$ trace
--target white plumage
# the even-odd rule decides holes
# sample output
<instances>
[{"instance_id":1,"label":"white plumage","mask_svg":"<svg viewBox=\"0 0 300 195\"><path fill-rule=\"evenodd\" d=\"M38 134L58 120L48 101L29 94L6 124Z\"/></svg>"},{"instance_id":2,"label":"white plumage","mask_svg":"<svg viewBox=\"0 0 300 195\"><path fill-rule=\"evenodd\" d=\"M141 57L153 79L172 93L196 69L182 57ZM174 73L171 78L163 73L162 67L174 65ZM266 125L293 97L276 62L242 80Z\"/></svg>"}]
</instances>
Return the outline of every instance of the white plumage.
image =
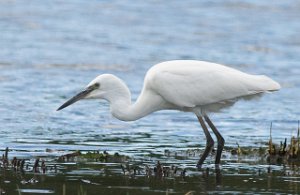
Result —
<instances>
[{"instance_id":1,"label":"white plumage","mask_svg":"<svg viewBox=\"0 0 300 195\"><path fill-rule=\"evenodd\" d=\"M204 122L203 117L216 135L218 140L218 149L216 159L216 164L220 163L219 162L224 143L223 138L207 116L208 112L216 112L223 108L231 106L239 99L251 99L264 93L275 91L280 89L280 85L268 77L263 75L251 75L223 65L208 62L191 60L178 60L174 61L169 61L160 63L152 67L146 74L142 91L136 102L132 105L130 91L124 82L116 76L109 74L104 74L97 77L89 83L85 90L76 95L61 106L58 110L62 109L81 99L104 99L110 102L110 108L112 115L121 120L126 121L136 120L156 111L166 109L173 109L195 113L203 129L207 139L207 145L204 154L198 163L198 167L202 164L212 147L214 142L211 137Z\"/></svg>"},{"instance_id":2,"label":"white plumage","mask_svg":"<svg viewBox=\"0 0 300 195\"><path fill-rule=\"evenodd\" d=\"M218 111L218 108L229 106L234 102L240 98L249 98L254 97L253 95L269 91L274 91L279 89L280 85L271 79L263 75L250 75L226 66L209 62L188 60L180 60L176 61L170 61L161 63L154 66L147 72L145 79L143 93L147 93L149 90L154 91L162 97L166 102L166 104L171 103L174 109L187 110L193 111L196 108L202 108L202 111Z\"/></svg>"}]
</instances>

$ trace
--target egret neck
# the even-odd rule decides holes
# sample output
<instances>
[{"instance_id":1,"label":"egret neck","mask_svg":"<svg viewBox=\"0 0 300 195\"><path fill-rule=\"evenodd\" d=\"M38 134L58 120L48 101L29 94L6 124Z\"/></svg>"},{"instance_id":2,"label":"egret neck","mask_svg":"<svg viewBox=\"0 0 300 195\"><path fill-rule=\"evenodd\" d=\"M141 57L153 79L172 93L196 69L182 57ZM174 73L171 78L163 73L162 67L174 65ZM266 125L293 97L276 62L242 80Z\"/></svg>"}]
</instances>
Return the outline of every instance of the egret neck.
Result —
<instances>
[{"instance_id":1,"label":"egret neck","mask_svg":"<svg viewBox=\"0 0 300 195\"><path fill-rule=\"evenodd\" d=\"M104 99L106 99L110 104L110 110L112 115L118 119L124 121L134 121L143 117L151 113L161 109L161 106L163 103L162 97L157 94L144 94L150 92L145 92L145 90L142 90L142 92L136 101L136 102L132 103L131 99L131 95L130 91L124 82L120 79L120 83L117 84L114 89L107 92Z\"/></svg>"}]
</instances>

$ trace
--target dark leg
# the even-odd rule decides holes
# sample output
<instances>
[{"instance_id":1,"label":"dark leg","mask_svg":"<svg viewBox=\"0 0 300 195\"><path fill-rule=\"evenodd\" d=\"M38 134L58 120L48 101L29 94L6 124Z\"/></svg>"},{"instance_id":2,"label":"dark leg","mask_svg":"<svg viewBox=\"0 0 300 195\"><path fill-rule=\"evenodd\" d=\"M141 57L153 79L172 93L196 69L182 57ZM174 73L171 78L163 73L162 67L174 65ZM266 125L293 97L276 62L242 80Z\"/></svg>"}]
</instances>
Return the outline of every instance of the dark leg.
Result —
<instances>
[{"instance_id":1,"label":"dark leg","mask_svg":"<svg viewBox=\"0 0 300 195\"><path fill-rule=\"evenodd\" d=\"M222 151L224 147L225 141L223 137L221 135L217 129L211 121L208 116L205 115L204 117L206 122L207 122L210 127L216 136L217 138L218 144L217 153L216 157L215 164L220 164L220 160Z\"/></svg>"},{"instance_id":2,"label":"dark leg","mask_svg":"<svg viewBox=\"0 0 300 195\"><path fill-rule=\"evenodd\" d=\"M211 150L214 144L214 142L207 128L203 119L202 118L202 117L197 116L198 119L202 127L202 128L204 131L207 141L205 150L203 154L199 160L197 166L200 168L206 158Z\"/></svg>"},{"instance_id":3,"label":"dark leg","mask_svg":"<svg viewBox=\"0 0 300 195\"><path fill-rule=\"evenodd\" d=\"M221 170L219 166L219 164L215 164L216 179L216 183L217 185L221 185L222 183L222 175Z\"/></svg>"}]
</instances>

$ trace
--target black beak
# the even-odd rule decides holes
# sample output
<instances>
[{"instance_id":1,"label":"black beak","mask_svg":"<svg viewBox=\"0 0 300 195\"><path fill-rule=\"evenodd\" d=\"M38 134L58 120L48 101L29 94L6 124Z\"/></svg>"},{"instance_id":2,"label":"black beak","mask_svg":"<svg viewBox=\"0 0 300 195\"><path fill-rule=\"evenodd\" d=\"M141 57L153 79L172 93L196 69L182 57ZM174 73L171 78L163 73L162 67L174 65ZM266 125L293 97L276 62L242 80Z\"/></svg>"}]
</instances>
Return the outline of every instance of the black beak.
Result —
<instances>
[{"instance_id":1,"label":"black beak","mask_svg":"<svg viewBox=\"0 0 300 195\"><path fill-rule=\"evenodd\" d=\"M87 96L90 92L94 90L93 88L88 88L84 90L79 93L70 99L58 108L57 111L61 110L70 105L80 100L81 99L82 99Z\"/></svg>"}]
</instances>

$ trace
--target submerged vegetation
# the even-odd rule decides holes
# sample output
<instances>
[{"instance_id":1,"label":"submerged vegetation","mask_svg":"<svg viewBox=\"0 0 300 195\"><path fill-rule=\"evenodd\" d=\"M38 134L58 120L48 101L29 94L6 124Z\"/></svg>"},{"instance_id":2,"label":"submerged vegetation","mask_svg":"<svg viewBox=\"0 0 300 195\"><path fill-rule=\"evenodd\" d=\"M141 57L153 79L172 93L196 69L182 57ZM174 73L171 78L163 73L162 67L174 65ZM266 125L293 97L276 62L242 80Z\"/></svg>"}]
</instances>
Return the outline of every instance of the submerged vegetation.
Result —
<instances>
[{"instance_id":1,"label":"submerged vegetation","mask_svg":"<svg viewBox=\"0 0 300 195\"><path fill-rule=\"evenodd\" d=\"M125 175L140 172L141 168L137 166L128 164L135 164L135 159L132 157L120 154L116 152L113 155L106 151L77 151L71 152L61 155L56 158L51 160L51 165L47 165L46 160L42 158L30 159L18 159L15 157L9 157L9 148L7 147L2 155L0 162L0 167L5 169L8 168L12 168L16 170L31 170L34 172L39 172L44 173L48 170L53 170L57 171L57 167L56 164L68 162L82 162L80 163L88 162L111 163L120 164L122 171ZM293 136L290 138L280 142L280 144L272 142L272 122L270 129L270 140L265 144L269 147L250 148L244 147L240 147L238 143L236 148L225 148L225 155L237 156L259 157L260 159L264 159L267 163L274 164L287 164L291 163L296 164L300 164L300 140L299 133L300 135L299 121L298 126L297 137ZM166 167L162 166L161 162L158 160L152 169L149 168L149 164L144 165L144 172L147 176L151 172L163 175L170 175L167 173L171 171L175 174L179 167L174 166ZM168 150L164 150L164 156L168 158L172 156L177 159L184 159L201 154L202 151L198 149L188 150L181 153L177 151L173 153ZM184 175L185 170L183 168L180 175ZM52 150L46 149L47 152ZM290 140L289 144L287 140Z\"/></svg>"},{"instance_id":2,"label":"submerged vegetation","mask_svg":"<svg viewBox=\"0 0 300 195\"><path fill-rule=\"evenodd\" d=\"M116 162L114 163L121 162L119 163L129 160L129 157L124 155L121 155L118 153L117 152L112 155L110 154L106 151L100 152L102 151L89 151L85 153L84 153L80 151L74 151L76 152L66 154L59 157L58 160L59 162L78 161L86 161L105 162Z\"/></svg>"},{"instance_id":3,"label":"submerged vegetation","mask_svg":"<svg viewBox=\"0 0 300 195\"><path fill-rule=\"evenodd\" d=\"M221 186L223 182L231 182L232 178L228 179L224 178L223 174L228 175L232 174L241 178L234 183L242 182L238 186L251 182L255 182L264 181L265 176L269 182L277 183L276 176L285 177L286 181L292 182L292 187L291 192L296 192L299 190L295 186L299 179L300 149L299 128L296 136L287 138L279 143L273 141L271 132L272 126L271 124L270 133L270 140L265 142L265 147L254 148L252 147L242 147L237 143L237 147L226 147L223 156L222 168L210 166L209 162L200 170L193 166L194 160L204 151L197 149L191 149L183 151L173 151L165 150L163 154L150 154L142 159L138 159L133 156L97 150L93 151L75 151L65 152L55 157L44 156L28 159L12 156L13 152L8 148L4 148L0 163L0 169L1 173L0 182L0 194L4 194L9 191L7 186L14 181L18 184L13 188L20 194L27 192L28 188L32 188L30 192L34 193L41 192L34 187L46 179L53 182L48 185L57 185L57 181L49 179L54 176L64 183L57 187L65 194L69 194L70 188L73 189L72 193L85 194L92 194L85 185L100 186L103 188L113 190L109 187L113 182L117 189L120 182L126 182L121 185L128 185L130 189L136 189L135 185L142 186L144 182L155 188L162 186L161 182L165 185L172 185L172 180L177 184L172 188L176 189L176 185L188 184L185 182L199 176L210 186L211 177L215 178L214 185ZM72 174L74 178L71 181L75 180L81 183L75 190L65 183ZM176 164L168 159L173 159L189 161L192 164ZM196 192L194 188L188 188L181 194L195 194ZM43 193L53 193L58 190L44 189ZM248 170L243 166L242 162L248 162L247 166L253 168ZM142 190L150 190L150 188L138 187ZM46 148L46 152L56 152ZM292 181L287 177L293 176ZM145 160L151 158L157 160ZM279 168L282 164L284 168ZM104 181L111 182L106 184ZM60 153L63 151L56 151ZM152 183L156 181L159 183Z\"/></svg>"}]
</instances>

